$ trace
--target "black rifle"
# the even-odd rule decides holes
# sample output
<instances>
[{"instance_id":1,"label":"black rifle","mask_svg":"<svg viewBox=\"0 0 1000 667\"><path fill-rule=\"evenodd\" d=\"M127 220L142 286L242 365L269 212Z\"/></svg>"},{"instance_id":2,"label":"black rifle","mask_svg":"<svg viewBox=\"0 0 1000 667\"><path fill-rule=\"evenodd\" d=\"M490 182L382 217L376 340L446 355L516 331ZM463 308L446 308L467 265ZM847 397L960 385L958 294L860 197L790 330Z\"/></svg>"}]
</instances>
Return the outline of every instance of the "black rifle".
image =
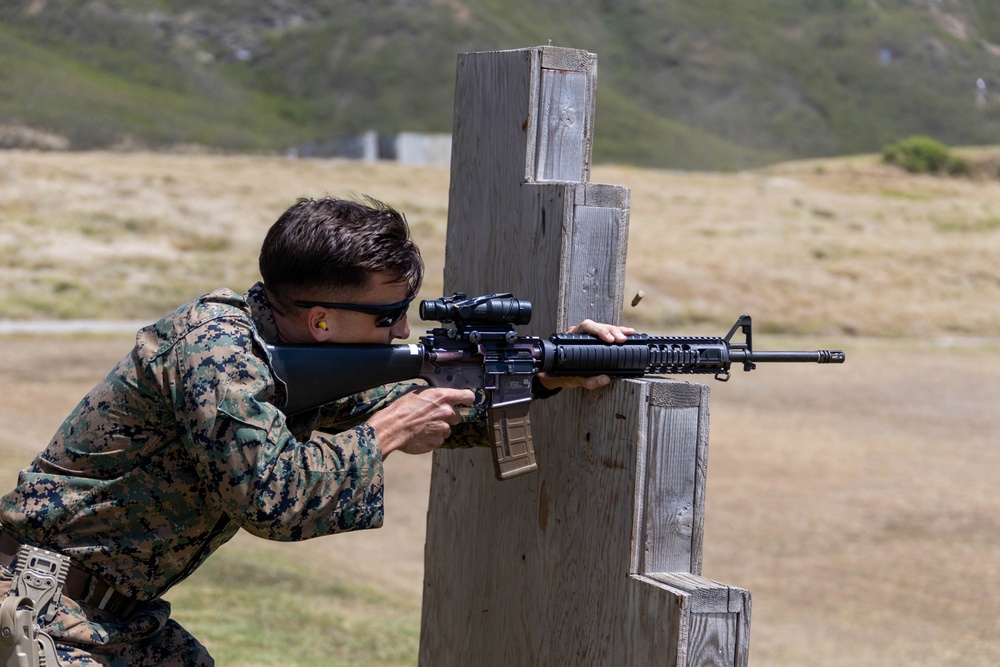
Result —
<instances>
[{"instance_id":1,"label":"black rifle","mask_svg":"<svg viewBox=\"0 0 1000 667\"><path fill-rule=\"evenodd\" d=\"M269 346L275 373L287 383L288 399L283 411L289 416L383 384L421 378L433 386L484 390L494 442L494 461L497 478L505 479L536 469L528 416L534 378L542 371L551 376L586 376L607 375L618 378L636 378L648 375L681 374L713 374L717 380L728 381L732 363L742 364L745 371L753 370L757 362L844 363L846 354L840 350L794 351L755 351L752 346L751 317L743 314L725 337L631 335L625 343L609 344L587 334L556 334L547 339L519 336L513 327L530 323L531 303L504 293L468 298L462 292L450 297L420 302L420 317L448 325L428 331L418 344L378 345L289 345ZM731 342L738 330L743 334L744 343Z\"/></svg>"}]
</instances>

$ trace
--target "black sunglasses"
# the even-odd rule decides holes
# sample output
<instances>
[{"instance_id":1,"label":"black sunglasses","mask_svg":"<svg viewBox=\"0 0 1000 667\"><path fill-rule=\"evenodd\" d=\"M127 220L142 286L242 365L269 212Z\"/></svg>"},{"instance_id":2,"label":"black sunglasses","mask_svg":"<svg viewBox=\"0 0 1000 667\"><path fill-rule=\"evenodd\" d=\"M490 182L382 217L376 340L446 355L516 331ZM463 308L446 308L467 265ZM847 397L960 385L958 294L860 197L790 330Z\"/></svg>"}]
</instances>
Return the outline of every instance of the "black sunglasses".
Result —
<instances>
[{"instance_id":1,"label":"black sunglasses","mask_svg":"<svg viewBox=\"0 0 1000 667\"><path fill-rule=\"evenodd\" d=\"M390 327L405 316L409 305L415 297L409 297L399 302L381 305L367 304L321 302L315 301L294 301L295 305L303 308L320 307L324 308L354 311L377 316L376 327Z\"/></svg>"}]
</instances>

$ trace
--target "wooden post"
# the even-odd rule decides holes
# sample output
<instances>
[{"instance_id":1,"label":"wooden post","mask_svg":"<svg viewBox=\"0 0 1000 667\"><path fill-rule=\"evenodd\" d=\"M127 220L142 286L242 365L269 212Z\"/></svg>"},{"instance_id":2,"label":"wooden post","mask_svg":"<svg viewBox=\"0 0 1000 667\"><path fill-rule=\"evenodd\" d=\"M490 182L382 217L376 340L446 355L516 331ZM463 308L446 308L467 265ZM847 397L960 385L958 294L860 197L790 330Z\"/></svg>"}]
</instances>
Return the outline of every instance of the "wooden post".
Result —
<instances>
[{"instance_id":1,"label":"wooden post","mask_svg":"<svg viewBox=\"0 0 1000 667\"><path fill-rule=\"evenodd\" d=\"M421 665L747 665L750 593L700 577L708 426L708 388L700 384L638 379L595 392L569 391L531 406L538 472L498 483L487 450L435 452L427 533L420 659ZM625 187L589 183L596 83L596 55L574 49L539 47L512 51L464 54L458 59L445 282L445 290L478 294L507 291L534 304L529 334L548 335L586 318L620 322L630 195Z\"/></svg>"}]
</instances>

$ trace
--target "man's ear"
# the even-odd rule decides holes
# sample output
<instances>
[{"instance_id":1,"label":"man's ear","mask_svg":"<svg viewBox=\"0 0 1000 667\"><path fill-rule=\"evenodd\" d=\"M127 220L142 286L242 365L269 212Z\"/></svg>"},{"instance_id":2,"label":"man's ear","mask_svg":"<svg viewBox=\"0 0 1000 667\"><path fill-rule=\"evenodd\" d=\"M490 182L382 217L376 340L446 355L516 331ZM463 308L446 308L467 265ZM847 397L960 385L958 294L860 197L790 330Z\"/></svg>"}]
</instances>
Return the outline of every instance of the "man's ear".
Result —
<instances>
[{"instance_id":1,"label":"man's ear","mask_svg":"<svg viewBox=\"0 0 1000 667\"><path fill-rule=\"evenodd\" d=\"M323 343L328 342L330 337L329 327L329 323L326 318L326 313L324 309L319 307L312 307L307 314L308 330L310 335L316 342Z\"/></svg>"}]
</instances>

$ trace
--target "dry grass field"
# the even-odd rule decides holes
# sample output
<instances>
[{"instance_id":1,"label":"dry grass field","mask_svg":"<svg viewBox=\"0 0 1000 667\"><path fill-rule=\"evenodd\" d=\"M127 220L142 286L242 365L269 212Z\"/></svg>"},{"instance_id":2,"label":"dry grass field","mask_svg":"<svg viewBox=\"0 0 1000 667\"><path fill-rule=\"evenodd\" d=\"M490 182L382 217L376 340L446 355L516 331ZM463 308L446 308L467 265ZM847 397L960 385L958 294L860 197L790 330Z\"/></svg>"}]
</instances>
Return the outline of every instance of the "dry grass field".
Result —
<instances>
[{"instance_id":1,"label":"dry grass field","mask_svg":"<svg viewBox=\"0 0 1000 667\"><path fill-rule=\"evenodd\" d=\"M1000 441L1000 268L1000 182L910 176L861 158L791 164L740 174L653 172L613 166L595 168L594 181L625 185L633 190L627 298L640 288L647 294L637 308L626 307L627 321L651 332L723 333L741 311L754 314L759 348L845 347L846 365L764 367L713 385L704 574L753 592L752 666L1000 665ZM117 154L45 154L0 152L0 319L87 318L149 321L191 297L223 284L240 290L256 279L255 258L264 230L298 196L369 193L405 210L430 266L424 297L440 295L448 176L447 169L241 156ZM208 563L221 562L171 592L178 618L206 639L223 665L415 663L430 458L400 457L387 461L387 525L379 530L283 546L241 536ZM128 350L130 334L107 335L0 335L0 486L7 488L77 400ZM252 578L273 594L306 580L325 593L332 610L301 603L307 613L271 626L266 609L242 598L218 599L227 576ZM247 617L251 629L240 634L208 613L214 605ZM267 635L267 646L247 640Z\"/></svg>"}]
</instances>

